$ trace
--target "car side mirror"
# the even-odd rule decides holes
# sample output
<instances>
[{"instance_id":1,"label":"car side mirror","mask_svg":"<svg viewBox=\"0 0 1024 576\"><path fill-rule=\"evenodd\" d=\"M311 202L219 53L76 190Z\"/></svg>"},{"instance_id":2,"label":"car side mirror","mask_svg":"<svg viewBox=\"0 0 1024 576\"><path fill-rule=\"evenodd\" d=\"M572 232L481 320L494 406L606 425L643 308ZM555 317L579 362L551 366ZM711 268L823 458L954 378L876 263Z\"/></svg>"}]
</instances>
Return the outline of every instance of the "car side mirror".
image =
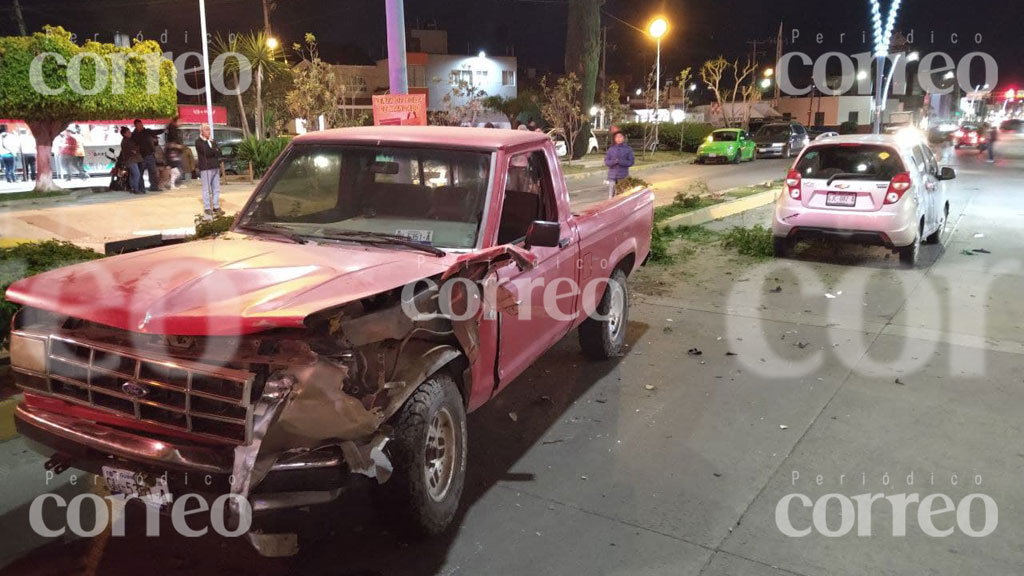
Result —
<instances>
[{"instance_id":1,"label":"car side mirror","mask_svg":"<svg viewBox=\"0 0 1024 576\"><path fill-rule=\"evenodd\" d=\"M555 248L559 247L561 238L561 229L560 224L556 222L540 221L535 221L531 223L527 232L525 246L528 249L534 246Z\"/></svg>"},{"instance_id":2,"label":"car side mirror","mask_svg":"<svg viewBox=\"0 0 1024 576\"><path fill-rule=\"evenodd\" d=\"M957 178L957 174L954 168L947 166L942 166L938 178L941 181L953 180Z\"/></svg>"}]
</instances>

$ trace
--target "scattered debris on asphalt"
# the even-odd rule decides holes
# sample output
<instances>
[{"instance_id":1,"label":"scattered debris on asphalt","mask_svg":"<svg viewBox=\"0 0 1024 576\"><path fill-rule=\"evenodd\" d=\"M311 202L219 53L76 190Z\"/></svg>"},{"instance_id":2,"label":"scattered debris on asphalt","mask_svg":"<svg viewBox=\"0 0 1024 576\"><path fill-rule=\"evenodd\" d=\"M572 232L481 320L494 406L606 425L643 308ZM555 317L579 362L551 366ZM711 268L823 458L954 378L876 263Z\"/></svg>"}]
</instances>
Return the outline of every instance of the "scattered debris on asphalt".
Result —
<instances>
[{"instance_id":1,"label":"scattered debris on asphalt","mask_svg":"<svg viewBox=\"0 0 1024 576\"><path fill-rule=\"evenodd\" d=\"M789 427L786 425L779 425L779 428L782 430L787 430Z\"/></svg>"},{"instance_id":2,"label":"scattered debris on asphalt","mask_svg":"<svg viewBox=\"0 0 1024 576\"><path fill-rule=\"evenodd\" d=\"M985 234L981 233L977 233L972 236L976 239L980 239L985 237Z\"/></svg>"},{"instance_id":3,"label":"scattered debris on asphalt","mask_svg":"<svg viewBox=\"0 0 1024 576\"><path fill-rule=\"evenodd\" d=\"M991 252L986 249L981 248L983 249L972 249L972 253L973 252L977 254L991 254Z\"/></svg>"},{"instance_id":4,"label":"scattered debris on asphalt","mask_svg":"<svg viewBox=\"0 0 1024 576\"><path fill-rule=\"evenodd\" d=\"M518 418L518 417L517 413L513 412L509 412L508 416L513 422L517 422Z\"/></svg>"},{"instance_id":5,"label":"scattered debris on asphalt","mask_svg":"<svg viewBox=\"0 0 1024 576\"><path fill-rule=\"evenodd\" d=\"M646 386L645 384L645 389L649 391L652 391L656 389L656 386L652 384L647 384Z\"/></svg>"},{"instance_id":6,"label":"scattered debris on asphalt","mask_svg":"<svg viewBox=\"0 0 1024 576\"><path fill-rule=\"evenodd\" d=\"M719 478L723 475L720 473L716 472L712 474L715 477Z\"/></svg>"},{"instance_id":7,"label":"scattered debris on asphalt","mask_svg":"<svg viewBox=\"0 0 1024 576\"><path fill-rule=\"evenodd\" d=\"M728 352L725 354L727 357L732 356L738 356L738 354L732 352Z\"/></svg>"},{"instance_id":8,"label":"scattered debris on asphalt","mask_svg":"<svg viewBox=\"0 0 1024 576\"><path fill-rule=\"evenodd\" d=\"M783 290L781 286L777 286L777 287L771 290L768 291L771 293L776 293L774 294L782 293Z\"/></svg>"},{"instance_id":9,"label":"scattered debris on asphalt","mask_svg":"<svg viewBox=\"0 0 1024 576\"><path fill-rule=\"evenodd\" d=\"M964 249L961 251L961 255L970 256L975 256L976 254L970 250Z\"/></svg>"},{"instance_id":10,"label":"scattered debris on asphalt","mask_svg":"<svg viewBox=\"0 0 1024 576\"><path fill-rule=\"evenodd\" d=\"M895 379L895 384L903 386L905 383L901 381L900 377Z\"/></svg>"},{"instance_id":11,"label":"scattered debris on asphalt","mask_svg":"<svg viewBox=\"0 0 1024 576\"><path fill-rule=\"evenodd\" d=\"M802 342L798 342L797 345L800 349L804 349L808 347L809 345L808 343Z\"/></svg>"},{"instance_id":12,"label":"scattered debris on asphalt","mask_svg":"<svg viewBox=\"0 0 1024 576\"><path fill-rule=\"evenodd\" d=\"M836 299L836 296L830 293L826 293L825 296L828 299Z\"/></svg>"},{"instance_id":13,"label":"scattered debris on asphalt","mask_svg":"<svg viewBox=\"0 0 1024 576\"><path fill-rule=\"evenodd\" d=\"M688 355L693 356L702 356L703 352L697 348L693 348L688 351Z\"/></svg>"}]
</instances>

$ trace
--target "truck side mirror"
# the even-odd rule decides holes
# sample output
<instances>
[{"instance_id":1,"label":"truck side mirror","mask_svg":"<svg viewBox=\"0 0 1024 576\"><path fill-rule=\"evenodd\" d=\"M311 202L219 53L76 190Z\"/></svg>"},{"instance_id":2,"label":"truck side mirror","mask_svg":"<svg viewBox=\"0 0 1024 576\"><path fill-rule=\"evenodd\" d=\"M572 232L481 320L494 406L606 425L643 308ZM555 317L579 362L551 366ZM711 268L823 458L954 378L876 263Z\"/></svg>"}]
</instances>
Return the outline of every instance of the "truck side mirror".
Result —
<instances>
[{"instance_id":1,"label":"truck side mirror","mask_svg":"<svg viewBox=\"0 0 1024 576\"><path fill-rule=\"evenodd\" d=\"M947 166L942 166L939 175L939 181L953 180L957 178L956 172L954 168Z\"/></svg>"},{"instance_id":2,"label":"truck side mirror","mask_svg":"<svg viewBox=\"0 0 1024 576\"><path fill-rule=\"evenodd\" d=\"M528 249L534 246L555 248L560 246L561 227L559 223L555 222L541 221L534 221L529 226L526 237L525 246Z\"/></svg>"}]
</instances>

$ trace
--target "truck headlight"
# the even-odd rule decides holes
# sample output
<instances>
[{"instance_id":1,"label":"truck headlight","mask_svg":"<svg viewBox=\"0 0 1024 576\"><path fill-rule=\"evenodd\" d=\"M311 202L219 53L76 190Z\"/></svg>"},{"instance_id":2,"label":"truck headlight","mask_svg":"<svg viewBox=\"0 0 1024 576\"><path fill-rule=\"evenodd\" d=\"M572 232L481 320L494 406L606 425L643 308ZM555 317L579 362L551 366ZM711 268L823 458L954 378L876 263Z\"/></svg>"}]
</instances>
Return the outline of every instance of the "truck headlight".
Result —
<instances>
[{"instance_id":1,"label":"truck headlight","mask_svg":"<svg viewBox=\"0 0 1024 576\"><path fill-rule=\"evenodd\" d=\"M10 343L10 358L12 367L41 374L46 373L46 338L30 336L16 332L11 334Z\"/></svg>"}]
</instances>

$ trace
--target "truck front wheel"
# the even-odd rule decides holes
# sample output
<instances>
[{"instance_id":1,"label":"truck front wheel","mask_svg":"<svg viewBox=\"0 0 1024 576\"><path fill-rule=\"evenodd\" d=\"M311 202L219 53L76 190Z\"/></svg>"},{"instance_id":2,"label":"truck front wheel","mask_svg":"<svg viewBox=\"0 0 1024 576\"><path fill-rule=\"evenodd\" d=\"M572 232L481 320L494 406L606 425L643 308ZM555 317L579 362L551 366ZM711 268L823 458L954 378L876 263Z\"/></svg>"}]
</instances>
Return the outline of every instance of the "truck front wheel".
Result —
<instances>
[{"instance_id":1,"label":"truck front wheel","mask_svg":"<svg viewBox=\"0 0 1024 576\"><path fill-rule=\"evenodd\" d=\"M381 503L388 508L389 516L399 521L397 528L424 536L431 536L443 533L451 524L457 512L464 486L466 469L467 437L466 415L461 395L453 379L447 373L439 372L428 379L406 403L394 420L395 435L388 448L394 470L390 479L378 488Z\"/></svg>"},{"instance_id":2,"label":"truck front wheel","mask_svg":"<svg viewBox=\"0 0 1024 576\"><path fill-rule=\"evenodd\" d=\"M619 355L625 342L629 308L629 294L626 274L622 269L616 269L612 274L594 316L587 318L578 328L580 344L585 356L597 360L606 360Z\"/></svg>"}]
</instances>

